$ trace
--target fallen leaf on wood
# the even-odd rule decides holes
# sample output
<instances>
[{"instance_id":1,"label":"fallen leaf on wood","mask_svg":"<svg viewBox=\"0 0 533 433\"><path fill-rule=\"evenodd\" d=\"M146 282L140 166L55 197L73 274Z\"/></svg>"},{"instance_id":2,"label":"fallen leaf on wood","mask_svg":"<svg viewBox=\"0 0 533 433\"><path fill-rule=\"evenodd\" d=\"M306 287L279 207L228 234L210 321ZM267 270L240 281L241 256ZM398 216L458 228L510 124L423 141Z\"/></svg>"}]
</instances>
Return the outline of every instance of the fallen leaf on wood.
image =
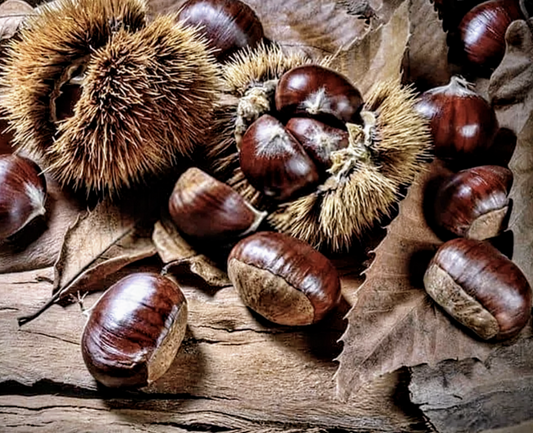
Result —
<instances>
[{"instance_id":1,"label":"fallen leaf on wood","mask_svg":"<svg viewBox=\"0 0 533 433\"><path fill-rule=\"evenodd\" d=\"M26 2L19 0L8 0L0 5L0 40L7 39L13 37L26 17L34 12L33 8Z\"/></svg>"},{"instance_id":2,"label":"fallen leaf on wood","mask_svg":"<svg viewBox=\"0 0 533 433\"><path fill-rule=\"evenodd\" d=\"M133 215L126 211L124 207L106 200L101 202L91 211L80 217L66 232L58 259L55 265L55 275L52 298L40 309L36 313L19 319L19 324L23 324L36 318L52 305L60 300L64 299L71 294L106 289L100 285L104 279L129 264L156 254L156 250L150 239L152 220L142 212ZM139 210L145 208L144 204L138 203Z\"/></svg>"},{"instance_id":3,"label":"fallen leaf on wood","mask_svg":"<svg viewBox=\"0 0 533 433\"><path fill-rule=\"evenodd\" d=\"M400 205L399 215L391 222L385 239L375 250L375 258L366 273L366 280L360 288L358 302L348 314L348 327L342 338L345 347L339 358L340 366L336 376L339 396L344 399L359 389L364 384L383 374L394 371L404 366L413 366L426 363L432 366L445 359L486 358L494 345L475 339L458 327L432 300L424 291L422 278L429 261L442 241L436 236L428 225L424 216L423 203L431 183L448 174L442 167L439 161L434 161L428 172L419 176Z\"/></svg>"},{"instance_id":4,"label":"fallen leaf on wood","mask_svg":"<svg viewBox=\"0 0 533 433\"><path fill-rule=\"evenodd\" d=\"M213 287L222 287L231 285L226 273L222 270L210 259L206 256L195 251L186 240L184 240L172 222L165 218L155 224L152 238L158 253L165 265L166 271L174 275L179 275L183 273L191 273L200 277L209 285Z\"/></svg>"},{"instance_id":5,"label":"fallen leaf on wood","mask_svg":"<svg viewBox=\"0 0 533 433\"><path fill-rule=\"evenodd\" d=\"M355 41L333 59L331 66L342 73L350 79L360 91L364 94L377 82L385 81L399 78L401 71L402 61L410 33L409 10L409 1L404 1L395 11L387 23L372 31L362 39Z\"/></svg>"},{"instance_id":6,"label":"fallen leaf on wood","mask_svg":"<svg viewBox=\"0 0 533 433\"><path fill-rule=\"evenodd\" d=\"M410 29L410 35L404 60L404 80L409 83L414 83L419 91L423 91L435 87L447 84L451 76L450 66L448 62L448 52L447 37L437 13L428 0L412 0L409 7Z\"/></svg>"},{"instance_id":7,"label":"fallen leaf on wood","mask_svg":"<svg viewBox=\"0 0 533 433\"><path fill-rule=\"evenodd\" d=\"M432 367L426 365L412 368L409 388L412 402L419 407L437 430L442 433L474 433L495 428L509 427L531 419L531 411L533 401L533 338L528 338L509 346L500 347L491 354L484 363L471 359L458 362L446 361Z\"/></svg>"}]
</instances>

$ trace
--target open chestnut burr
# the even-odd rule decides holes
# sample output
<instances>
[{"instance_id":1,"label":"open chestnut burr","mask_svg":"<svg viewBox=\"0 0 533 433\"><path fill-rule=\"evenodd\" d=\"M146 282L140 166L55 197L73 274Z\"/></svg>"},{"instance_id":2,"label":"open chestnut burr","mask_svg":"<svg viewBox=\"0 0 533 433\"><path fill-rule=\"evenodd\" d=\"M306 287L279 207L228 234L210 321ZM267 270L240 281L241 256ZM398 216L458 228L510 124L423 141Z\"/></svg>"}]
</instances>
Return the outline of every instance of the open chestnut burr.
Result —
<instances>
[{"instance_id":1,"label":"open chestnut burr","mask_svg":"<svg viewBox=\"0 0 533 433\"><path fill-rule=\"evenodd\" d=\"M225 88L230 97L217 113L218 122L206 147L208 165L206 170L232 187L258 209L268 212L266 222L270 228L302 240L321 250L342 251L349 249L354 241L377 222L387 217L401 196L402 188L409 184L428 159L430 144L428 122L414 110L415 96L413 90L403 87L398 80L377 84L364 99L348 78L326 65L314 63L302 55L284 53L275 45L262 45L241 53L223 67Z\"/></svg>"}]
</instances>

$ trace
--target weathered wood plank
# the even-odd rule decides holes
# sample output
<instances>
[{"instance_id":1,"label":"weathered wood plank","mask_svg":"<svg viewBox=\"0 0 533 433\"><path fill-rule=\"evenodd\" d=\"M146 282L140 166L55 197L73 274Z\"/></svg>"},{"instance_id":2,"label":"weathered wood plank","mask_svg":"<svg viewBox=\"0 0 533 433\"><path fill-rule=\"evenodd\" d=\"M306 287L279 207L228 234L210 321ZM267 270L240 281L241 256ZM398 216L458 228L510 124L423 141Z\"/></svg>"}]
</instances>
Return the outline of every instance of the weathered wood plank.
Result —
<instances>
[{"instance_id":1,"label":"weathered wood plank","mask_svg":"<svg viewBox=\"0 0 533 433\"><path fill-rule=\"evenodd\" d=\"M472 359L459 362L446 361L433 368L426 365L413 368L410 389L413 402L419 405L434 426L442 433L474 433L490 429L502 429L519 428L520 423L526 423L531 427L533 420L533 338L521 340L506 347L501 347L483 363Z\"/></svg>"},{"instance_id":2,"label":"weathered wood plank","mask_svg":"<svg viewBox=\"0 0 533 433\"><path fill-rule=\"evenodd\" d=\"M64 308L56 305L36 320L19 329L16 317L30 312L50 295L52 268L0 276L0 394L5 394L0 403L0 425L13 425L13 431L23 431L28 412L36 419L49 420L51 430L68 431L79 416L76 412L79 402L64 404L73 406L72 415L64 415L62 425L60 404L46 404L52 398L72 399L81 396L89 419L102 416L101 411L109 410L104 421L118 431L121 425L143 429L147 425L163 423L173 431L201 424L210 424L229 429L253 430L261 426L284 429L288 426L304 426L352 431L414 431L422 427L416 411L396 389L400 374L389 375L369 385L347 402L337 401L333 376L338 365L332 360L341 351L337 341L344 329L345 323L342 318L349 307L348 301L321 324L305 329L296 329L272 325L252 315L230 286L217 290L183 286L189 305L189 325L183 345L168 372L157 382L139 392L115 393L98 387L83 365L79 340L86 319L76 304ZM87 308L99 297L94 293L83 301ZM352 303L354 292L346 296ZM39 394L32 397L23 397L29 394ZM20 401L12 407L12 401Z\"/></svg>"}]
</instances>

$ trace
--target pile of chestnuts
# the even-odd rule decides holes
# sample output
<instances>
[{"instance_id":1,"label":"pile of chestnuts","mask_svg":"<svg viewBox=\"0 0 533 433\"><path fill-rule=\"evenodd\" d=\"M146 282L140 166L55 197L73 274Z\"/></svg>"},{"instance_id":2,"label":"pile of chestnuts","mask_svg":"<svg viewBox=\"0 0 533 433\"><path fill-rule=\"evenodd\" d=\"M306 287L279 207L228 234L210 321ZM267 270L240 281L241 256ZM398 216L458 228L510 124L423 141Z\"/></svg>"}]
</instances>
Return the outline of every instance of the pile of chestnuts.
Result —
<instances>
[{"instance_id":1,"label":"pile of chestnuts","mask_svg":"<svg viewBox=\"0 0 533 433\"><path fill-rule=\"evenodd\" d=\"M514 263L491 244L507 229L511 208L509 195L513 181L513 173L507 167L483 164L490 155L498 152L496 138L499 129L495 111L486 100L474 91L466 81L459 77L453 77L448 85L426 91L421 96L416 109L430 121L435 153L455 172L442 180L433 196L428 211L428 221L438 235L446 241L437 251L425 273L424 285L429 295L452 317L479 337L486 340L501 340L515 337L528 322L531 316L532 294L530 285L522 272Z\"/></svg>"},{"instance_id":2,"label":"pile of chestnuts","mask_svg":"<svg viewBox=\"0 0 533 433\"><path fill-rule=\"evenodd\" d=\"M423 283L429 295L453 318L484 340L501 340L515 337L531 318L532 289L520 269L487 241L505 231L511 207L508 195L514 178L509 168L479 163L494 148L499 125L493 108L461 77L453 77L450 84L424 92L415 110L430 123L434 153L459 171L441 182L430 209L434 229L449 239L439 248L426 270ZM266 211L258 211L236 189L193 166L179 176L168 202L168 214L180 232L191 243L228 248L227 273L243 304L275 325L302 326L318 323L341 302L341 284L333 262L306 242L286 234L265 230ZM342 75L322 66L304 63L285 72L273 87L275 107L252 120L238 140L239 164L246 181L264 196L278 204L293 201L322 185L332 173L339 175L377 157L366 143L372 138L376 119L364 109L363 95ZM81 338L82 356L91 375L106 387L139 387L148 385L168 371L183 341L187 324L187 301L177 282L170 276L152 273L132 273L111 286L92 307ZM183 5L177 18L201 30L218 61L225 63L242 48L257 46L264 37L262 25L253 11L241 2L228 0L189 0ZM45 212L46 184L40 169L28 158L3 154L0 158L0 180L5 192L0 198L0 242L9 239ZM501 60L505 47L504 35L509 23L526 15L518 0L490 0L474 7L455 23L467 62L480 68L494 69ZM404 173L391 175L397 188L419 168L415 163ZM412 152L416 160L424 151L423 146Z\"/></svg>"}]
</instances>

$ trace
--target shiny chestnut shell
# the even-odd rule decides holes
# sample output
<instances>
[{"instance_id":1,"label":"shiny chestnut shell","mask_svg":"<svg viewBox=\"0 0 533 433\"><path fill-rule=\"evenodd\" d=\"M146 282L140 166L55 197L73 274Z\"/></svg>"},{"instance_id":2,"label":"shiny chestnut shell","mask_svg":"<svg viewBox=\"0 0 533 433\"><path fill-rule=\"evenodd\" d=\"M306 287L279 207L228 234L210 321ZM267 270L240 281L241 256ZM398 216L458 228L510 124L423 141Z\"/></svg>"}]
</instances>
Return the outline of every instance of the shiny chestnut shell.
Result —
<instances>
[{"instance_id":1,"label":"shiny chestnut shell","mask_svg":"<svg viewBox=\"0 0 533 433\"><path fill-rule=\"evenodd\" d=\"M336 126L343 123L361 123L360 113L363 106L363 99L359 91L344 76L330 69L317 65L304 65L292 69L281 76L276 88L275 95L276 108L284 118L299 116L309 116L318 118Z\"/></svg>"},{"instance_id":2,"label":"shiny chestnut shell","mask_svg":"<svg viewBox=\"0 0 533 433\"><path fill-rule=\"evenodd\" d=\"M226 61L238 50L245 47L253 48L263 39L264 35L262 24L253 10L246 4L238 0L188 0L182 7L178 15L178 19L185 21L190 25L201 27L201 32L206 35L209 46L215 50L214 54L217 59L222 62Z\"/></svg>"},{"instance_id":3,"label":"shiny chestnut shell","mask_svg":"<svg viewBox=\"0 0 533 433\"><path fill-rule=\"evenodd\" d=\"M457 238L443 244L432 259L424 277L424 285L429 295L451 316L485 340L500 340L512 338L519 333L529 320L531 314L532 296L530 285L521 270L510 260L488 242L464 238Z\"/></svg>"},{"instance_id":4,"label":"shiny chestnut shell","mask_svg":"<svg viewBox=\"0 0 533 433\"><path fill-rule=\"evenodd\" d=\"M46 180L38 165L30 159L13 154L0 155L0 240L8 238L21 230L36 217L45 214L44 204L46 199Z\"/></svg>"},{"instance_id":5,"label":"shiny chestnut shell","mask_svg":"<svg viewBox=\"0 0 533 433\"><path fill-rule=\"evenodd\" d=\"M465 57L470 64L482 69L493 69L497 67L501 61L505 53L506 44L505 39L505 34L508 27L512 22L518 19L524 19L517 0L492 0L477 5L464 16L459 25L459 30L462 47Z\"/></svg>"},{"instance_id":6,"label":"shiny chestnut shell","mask_svg":"<svg viewBox=\"0 0 533 433\"><path fill-rule=\"evenodd\" d=\"M174 223L182 233L198 240L223 241L230 241L255 230L266 214L257 211L245 201L243 197L230 187L197 168L193 167L184 172L177 181L169 200L169 213Z\"/></svg>"},{"instance_id":7,"label":"shiny chestnut shell","mask_svg":"<svg viewBox=\"0 0 533 433\"><path fill-rule=\"evenodd\" d=\"M496 236L505 230L509 208L509 200L508 195L512 186L513 178L512 172L506 168L498 166L480 166L461 171L447 178L439 187L435 196L434 207L434 216L437 226L458 236L482 240Z\"/></svg>"},{"instance_id":8,"label":"shiny chestnut shell","mask_svg":"<svg viewBox=\"0 0 533 433\"><path fill-rule=\"evenodd\" d=\"M454 76L447 85L428 90L421 95L415 109L424 117L429 119L435 155L445 159L450 159L456 167L465 168L481 164L494 141L499 126L494 110L483 97L469 88L469 84L460 77Z\"/></svg>"},{"instance_id":9,"label":"shiny chestnut shell","mask_svg":"<svg viewBox=\"0 0 533 433\"><path fill-rule=\"evenodd\" d=\"M340 149L348 147L349 141L349 135L347 131L337 128L332 127L315 119L309 118L300 118L296 117L290 119L286 125L286 130L295 137L302 146L305 151L323 172L331 167L331 153Z\"/></svg>"},{"instance_id":10,"label":"shiny chestnut shell","mask_svg":"<svg viewBox=\"0 0 533 433\"><path fill-rule=\"evenodd\" d=\"M282 123L272 116L268 115L263 115L250 126L243 136L239 153L240 168L252 186L261 192L266 196L278 201L287 201L305 193L319 182L320 177L317 167L300 144L285 128Z\"/></svg>"},{"instance_id":11,"label":"shiny chestnut shell","mask_svg":"<svg viewBox=\"0 0 533 433\"><path fill-rule=\"evenodd\" d=\"M292 326L312 324L322 319L326 313L336 306L341 298L340 281L336 270L332 263L323 255L304 242L288 235L275 232L259 232L240 241L232 250L228 259L228 275L245 305L272 322L279 324Z\"/></svg>"},{"instance_id":12,"label":"shiny chestnut shell","mask_svg":"<svg viewBox=\"0 0 533 433\"><path fill-rule=\"evenodd\" d=\"M144 386L156 380L165 373L175 357L184 335L187 315L187 305L184 295L176 284L169 279L154 273L135 273L125 277L110 287L92 308L83 332L81 343L83 359L89 371L97 381L108 387L137 387Z\"/></svg>"}]
</instances>

